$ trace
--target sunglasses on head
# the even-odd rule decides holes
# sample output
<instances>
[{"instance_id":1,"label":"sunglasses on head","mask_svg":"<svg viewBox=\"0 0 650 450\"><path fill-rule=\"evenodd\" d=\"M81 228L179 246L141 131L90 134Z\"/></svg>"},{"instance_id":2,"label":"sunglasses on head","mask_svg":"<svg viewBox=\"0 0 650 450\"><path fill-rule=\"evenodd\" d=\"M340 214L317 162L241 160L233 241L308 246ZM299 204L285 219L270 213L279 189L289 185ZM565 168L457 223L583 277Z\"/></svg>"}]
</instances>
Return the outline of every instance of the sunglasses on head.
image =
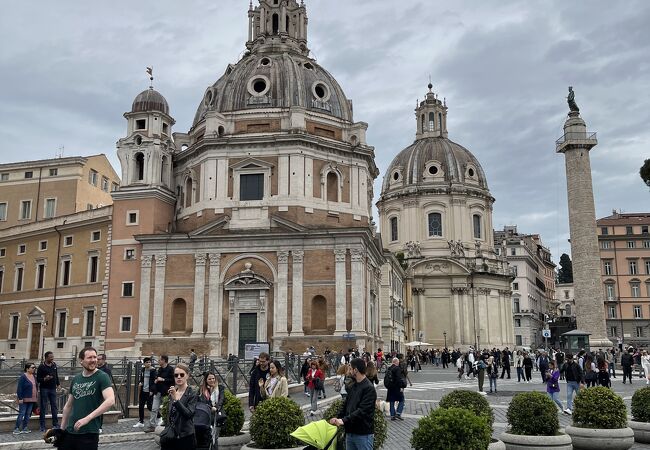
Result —
<instances>
[{"instance_id":1,"label":"sunglasses on head","mask_svg":"<svg viewBox=\"0 0 650 450\"><path fill-rule=\"evenodd\" d=\"M176 378L181 378L185 377L185 373L175 373L174 376Z\"/></svg>"}]
</instances>

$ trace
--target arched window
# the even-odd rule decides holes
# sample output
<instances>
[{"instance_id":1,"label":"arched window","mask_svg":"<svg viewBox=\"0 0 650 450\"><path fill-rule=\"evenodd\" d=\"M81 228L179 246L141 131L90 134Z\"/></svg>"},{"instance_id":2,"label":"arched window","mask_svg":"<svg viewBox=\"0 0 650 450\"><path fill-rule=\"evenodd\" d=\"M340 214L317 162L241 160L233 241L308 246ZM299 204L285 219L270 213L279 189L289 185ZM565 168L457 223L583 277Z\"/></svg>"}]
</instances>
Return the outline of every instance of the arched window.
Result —
<instances>
[{"instance_id":1,"label":"arched window","mask_svg":"<svg viewBox=\"0 0 650 450\"><path fill-rule=\"evenodd\" d=\"M482 239L482 231L481 216L477 214L472 215L473 225L473 235L475 239Z\"/></svg>"},{"instance_id":2,"label":"arched window","mask_svg":"<svg viewBox=\"0 0 650 450\"><path fill-rule=\"evenodd\" d=\"M565 315L567 316L571 316L572 312L572 309L571 304L566 304L565 307Z\"/></svg>"},{"instance_id":3,"label":"arched window","mask_svg":"<svg viewBox=\"0 0 650 450\"><path fill-rule=\"evenodd\" d=\"M272 30L273 34L278 34L279 30L279 18L278 14L273 14L272 19Z\"/></svg>"},{"instance_id":4,"label":"arched window","mask_svg":"<svg viewBox=\"0 0 650 450\"><path fill-rule=\"evenodd\" d=\"M168 158L165 156L162 157L161 172L161 176L160 180L163 184L167 184L167 173L169 169L168 164Z\"/></svg>"},{"instance_id":5,"label":"arched window","mask_svg":"<svg viewBox=\"0 0 650 450\"><path fill-rule=\"evenodd\" d=\"M435 114L432 112L430 112L429 115L429 131L434 131L435 125Z\"/></svg>"},{"instance_id":6,"label":"arched window","mask_svg":"<svg viewBox=\"0 0 650 450\"><path fill-rule=\"evenodd\" d=\"M398 240L398 221L397 217L394 217L390 218L390 231L391 241L393 242Z\"/></svg>"},{"instance_id":7,"label":"arched window","mask_svg":"<svg viewBox=\"0 0 650 450\"><path fill-rule=\"evenodd\" d=\"M189 207L192 205L193 201L193 185L192 178L188 177L185 184L185 207Z\"/></svg>"},{"instance_id":8,"label":"arched window","mask_svg":"<svg viewBox=\"0 0 650 450\"><path fill-rule=\"evenodd\" d=\"M172 332L182 332L186 331L186 303L184 299L178 298L172 302L171 329Z\"/></svg>"},{"instance_id":9,"label":"arched window","mask_svg":"<svg viewBox=\"0 0 650 450\"><path fill-rule=\"evenodd\" d=\"M143 153L138 152L135 156L135 177L136 181L143 181L144 179L144 157Z\"/></svg>"},{"instance_id":10,"label":"arched window","mask_svg":"<svg viewBox=\"0 0 650 450\"><path fill-rule=\"evenodd\" d=\"M421 121L420 128L422 133L424 133L426 131L425 124L425 116L423 113L421 116Z\"/></svg>"},{"instance_id":11,"label":"arched window","mask_svg":"<svg viewBox=\"0 0 650 450\"><path fill-rule=\"evenodd\" d=\"M615 287L613 283L606 283L605 286L606 292L606 296L607 300L614 300L616 296L615 293Z\"/></svg>"},{"instance_id":12,"label":"arched window","mask_svg":"<svg viewBox=\"0 0 650 450\"><path fill-rule=\"evenodd\" d=\"M439 128L442 133L443 128L442 121L442 114L440 113L438 113Z\"/></svg>"},{"instance_id":13,"label":"arched window","mask_svg":"<svg viewBox=\"0 0 650 450\"><path fill-rule=\"evenodd\" d=\"M339 192L338 181L338 175L334 172L330 171L327 175L326 181L327 185L327 200L333 202L338 202L339 200L338 196Z\"/></svg>"},{"instance_id":14,"label":"arched window","mask_svg":"<svg viewBox=\"0 0 650 450\"><path fill-rule=\"evenodd\" d=\"M327 303L326 298L320 295L316 295L312 300L311 309L311 331L319 330L317 331L323 331L327 330Z\"/></svg>"},{"instance_id":15,"label":"arched window","mask_svg":"<svg viewBox=\"0 0 650 450\"><path fill-rule=\"evenodd\" d=\"M285 30L288 34L289 33L290 27L290 19L289 15L286 15L285 20Z\"/></svg>"},{"instance_id":16,"label":"arched window","mask_svg":"<svg viewBox=\"0 0 650 450\"><path fill-rule=\"evenodd\" d=\"M428 228L430 237L436 236L437 237L441 237L443 232L442 223L442 215L439 213L430 213L428 216Z\"/></svg>"}]
</instances>

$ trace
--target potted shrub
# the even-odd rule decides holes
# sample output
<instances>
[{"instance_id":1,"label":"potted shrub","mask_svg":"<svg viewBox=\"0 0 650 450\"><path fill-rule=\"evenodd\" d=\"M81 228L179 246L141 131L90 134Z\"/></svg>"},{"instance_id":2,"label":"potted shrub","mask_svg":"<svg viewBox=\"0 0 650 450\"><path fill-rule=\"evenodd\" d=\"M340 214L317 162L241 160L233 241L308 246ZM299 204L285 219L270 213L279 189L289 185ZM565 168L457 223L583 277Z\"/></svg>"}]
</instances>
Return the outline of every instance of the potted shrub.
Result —
<instances>
[{"instance_id":1,"label":"potted shrub","mask_svg":"<svg viewBox=\"0 0 650 450\"><path fill-rule=\"evenodd\" d=\"M504 443L507 449L555 449L568 450L572 449L571 437L559 431L559 423L556 405L550 397L540 392L524 392L514 396L507 410L507 419L510 427L508 431L501 434L500 438Z\"/></svg>"},{"instance_id":2,"label":"potted shrub","mask_svg":"<svg viewBox=\"0 0 650 450\"><path fill-rule=\"evenodd\" d=\"M444 409L449 408L461 408L469 410L476 415L485 419L491 432L494 419L493 411L485 397L477 392L465 390L455 390L442 397L439 406ZM490 450L496 450L505 449L504 443L497 439L491 439Z\"/></svg>"},{"instance_id":3,"label":"potted shrub","mask_svg":"<svg viewBox=\"0 0 650 450\"><path fill-rule=\"evenodd\" d=\"M250 434L253 442L245 445L241 449L304 449L305 445L301 445L290 434L305 423L303 411L293 400L283 397L274 397L266 400L258 404L253 413L250 420Z\"/></svg>"},{"instance_id":4,"label":"potted shrub","mask_svg":"<svg viewBox=\"0 0 650 450\"><path fill-rule=\"evenodd\" d=\"M220 430L218 441L218 448L221 450L239 450L245 444L251 442L251 437L249 433L242 433L241 430L245 420L244 411L240 400L234 395L226 389L224 397L223 410L227 417L226 423Z\"/></svg>"},{"instance_id":5,"label":"potted shrub","mask_svg":"<svg viewBox=\"0 0 650 450\"><path fill-rule=\"evenodd\" d=\"M580 390L574 401L573 418L573 426L566 427L566 433L571 436L574 449L590 449L601 448L627 450L634 444L634 431L627 426L627 414L626 407L621 397L614 393L611 389L603 387L593 387Z\"/></svg>"},{"instance_id":6,"label":"potted shrub","mask_svg":"<svg viewBox=\"0 0 650 450\"><path fill-rule=\"evenodd\" d=\"M639 443L650 443L650 387L646 387L636 391L632 396L631 409L633 420L629 420L629 426L634 432L635 441Z\"/></svg>"},{"instance_id":7,"label":"potted shrub","mask_svg":"<svg viewBox=\"0 0 650 450\"><path fill-rule=\"evenodd\" d=\"M478 416L467 409L451 407L449 408L438 408L431 411L429 415L419 420L417 426L412 432L410 443L415 450L445 450L452 449L475 450L485 450L491 442L491 430L485 416Z\"/></svg>"},{"instance_id":8,"label":"potted shrub","mask_svg":"<svg viewBox=\"0 0 650 450\"><path fill-rule=\"evenodd\" d=\"M374 418L374 434L373 449L377 450L382 448L387 438L388 424L383 412L376 408ZM342 399L337 399L323 412L323 419L327 421L332 418L337 416L339 412L342 408L344 403ZM344 431L343 427L339 427L339 439L344 439Z\"/></svg>"}]
</instances>

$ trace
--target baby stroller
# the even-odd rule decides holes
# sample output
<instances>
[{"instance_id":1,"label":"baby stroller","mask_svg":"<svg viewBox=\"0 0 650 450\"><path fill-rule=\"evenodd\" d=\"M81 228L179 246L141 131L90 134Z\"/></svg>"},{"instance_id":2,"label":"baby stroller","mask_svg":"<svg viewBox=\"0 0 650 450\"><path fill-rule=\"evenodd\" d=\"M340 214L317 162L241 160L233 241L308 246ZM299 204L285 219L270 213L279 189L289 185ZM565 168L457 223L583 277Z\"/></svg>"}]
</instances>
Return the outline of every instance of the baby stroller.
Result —
<instances>
[{"instance_id":1,"label":"baby stroller","mask_svg":"<svg viewBox=\"0 0 650 450\"><path fill-rule=\"evenodd\" d=\"M213 414L210 406L205 403L198 402L196 406L194 418L195 434L197 442L197 449L206 450L217 450L218 446L217 442L219 433L219 427L217 424L219 418L219 414Z\"/></svg>"}]
</instances>

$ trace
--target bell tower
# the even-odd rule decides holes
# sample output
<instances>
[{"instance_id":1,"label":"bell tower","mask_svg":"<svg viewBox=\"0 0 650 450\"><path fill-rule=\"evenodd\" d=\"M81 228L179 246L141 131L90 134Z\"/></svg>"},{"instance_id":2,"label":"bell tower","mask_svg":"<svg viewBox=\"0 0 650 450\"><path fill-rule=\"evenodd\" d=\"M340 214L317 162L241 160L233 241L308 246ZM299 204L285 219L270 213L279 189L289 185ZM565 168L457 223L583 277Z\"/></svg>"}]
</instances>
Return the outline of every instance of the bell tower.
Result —
<instances>
[{"instance_id":1,"label":"bell tower","mask_svg":"<svg viewBox=\"0 0 650 450\"><path fill-rule=\"evenodd\" d=\"M430 82L428 85L428 91L423 101L419 102L415 110L417 124L416 139L420 139L430 137L442 137L447 138L448 134L446 125L447 111L446 100L440 101L432 90L433 86Z\"/></svg>"}]
</instances>

